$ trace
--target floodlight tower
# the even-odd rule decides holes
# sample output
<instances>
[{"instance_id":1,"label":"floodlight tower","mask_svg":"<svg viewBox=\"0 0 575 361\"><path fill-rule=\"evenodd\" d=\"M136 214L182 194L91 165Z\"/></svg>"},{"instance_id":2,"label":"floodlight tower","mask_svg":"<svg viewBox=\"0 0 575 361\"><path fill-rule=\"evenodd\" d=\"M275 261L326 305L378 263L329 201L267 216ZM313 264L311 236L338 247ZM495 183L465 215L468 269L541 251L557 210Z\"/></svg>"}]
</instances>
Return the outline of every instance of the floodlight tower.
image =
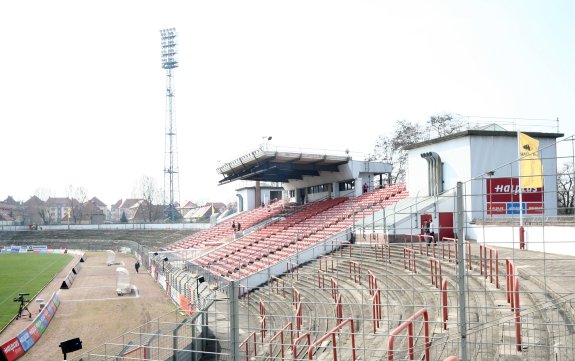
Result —
<instances>
[{"instance_id":1,"label":"floodlight tower","mask_svg":"<svg viewBox=\"0 0 575 361\"><path fill-rule=\"evenodd\" d=\"M173 70L178 67L178 63L175 58L176 54L176 35L175 28L160 30L162 51L161 53L162 63L162 68L166 70L166 105L165 128L165 147L164 172L163 219L173 223L177 215L176 205L179 201L179 189L176 130L175 113L175 97L173 79Z\"/></svg>"}]
</instances>

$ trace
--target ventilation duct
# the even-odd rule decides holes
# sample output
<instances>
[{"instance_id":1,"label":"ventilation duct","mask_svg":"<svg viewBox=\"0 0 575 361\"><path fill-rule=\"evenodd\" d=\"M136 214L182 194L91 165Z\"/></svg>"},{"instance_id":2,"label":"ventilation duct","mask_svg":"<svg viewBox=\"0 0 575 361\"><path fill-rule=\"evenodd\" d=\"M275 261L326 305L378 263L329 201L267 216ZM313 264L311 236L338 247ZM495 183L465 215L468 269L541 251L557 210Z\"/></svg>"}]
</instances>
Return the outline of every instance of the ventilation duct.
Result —
<instances>
[{"instance_id":1,"label":"ventilation duct","mask_svg":"<svg viewBox=\"0 0 575 361\"><path fill-rule=\"evenodd\" d=\"M421 153L421 157L427 160L428 164L428 195L440 195L443 191L443 183L442 164L440 156L435 152L424 152L426 153Z\"/></svg>"}]
</instances>

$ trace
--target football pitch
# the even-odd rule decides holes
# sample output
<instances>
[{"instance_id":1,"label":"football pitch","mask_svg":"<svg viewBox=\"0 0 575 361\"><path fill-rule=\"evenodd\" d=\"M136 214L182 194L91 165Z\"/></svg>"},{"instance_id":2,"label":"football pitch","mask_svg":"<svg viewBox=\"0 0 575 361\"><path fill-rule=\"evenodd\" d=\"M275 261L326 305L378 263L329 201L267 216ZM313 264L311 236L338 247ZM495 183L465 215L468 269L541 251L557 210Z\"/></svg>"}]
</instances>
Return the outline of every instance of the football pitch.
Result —
<instances>
[{"instance_id":1,"label":"football pitch","mask_svg":"<svg viewBox=\"0 0 575 361\"><path fill-rule=\"evenodd\" d=\"M65 254L15 253L0 253L0 330L2 330L6 325L18 312L20 303L13 300L18 298L20 293L28 293L30 296L24 296L27 300L31 299L67 265L74 258L70 255ZM37 311L30 306L30 311L34 312Z\"/></svg>"}]
</instances>

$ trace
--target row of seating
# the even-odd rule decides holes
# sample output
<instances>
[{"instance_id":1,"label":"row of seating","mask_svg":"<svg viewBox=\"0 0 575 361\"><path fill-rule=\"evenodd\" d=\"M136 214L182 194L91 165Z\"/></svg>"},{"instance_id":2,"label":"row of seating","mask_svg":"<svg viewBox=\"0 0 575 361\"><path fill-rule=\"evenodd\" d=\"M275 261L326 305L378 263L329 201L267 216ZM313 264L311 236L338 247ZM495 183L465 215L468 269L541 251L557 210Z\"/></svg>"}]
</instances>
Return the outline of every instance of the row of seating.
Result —
<instances>
[{"instance_id":1,"label":"row of seating","mask_svg":"<svg viewBox=\"0 0 575 361\"><path fill-rule=\"evenodd\" d=\"M374 199L382 199L385 204L392 204L408 196L404 185L398 185L376 190L351 199L343 197L312 203L291 216L287 217L245 237L232 242L193 261L219 275L233 279L241 279L258 272L300 251L310 247L352 225L352 213L364 207L372 205Z\"/></svg>"},{"instance_id":2,"label":"row of seating","mask_svg":"<svg viewBox=\"0 0 575 361\"><path fill-rule=\"evenodd\" d=\"M278 216L284 209L284 205L282 201L276 201L268 207L263 207L244 212L233 218L220 223L206 230L202 231L178 241L167 247L168 250L199 248L206 248L209 244L220 243L224 243L228 242L234 238L234 231L232 227L233 222L241 224L242 229L246 229L254 226L271 217Z\"/></svg>"}]
</instances>

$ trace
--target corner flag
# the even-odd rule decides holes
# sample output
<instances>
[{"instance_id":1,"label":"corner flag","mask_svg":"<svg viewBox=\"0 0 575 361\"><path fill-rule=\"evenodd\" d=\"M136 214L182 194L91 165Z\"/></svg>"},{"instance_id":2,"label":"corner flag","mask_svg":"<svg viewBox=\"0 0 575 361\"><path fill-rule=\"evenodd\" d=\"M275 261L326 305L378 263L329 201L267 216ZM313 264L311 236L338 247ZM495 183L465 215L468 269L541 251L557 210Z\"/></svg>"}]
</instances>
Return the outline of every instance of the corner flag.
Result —
<instances>
[{"instance_id":1,"label":"corner flag","mask_svg":"<svg viewBox=\"0 0 575 361\"><path fill-rule=\"evenodd\" d=\"M519 147L520 161L520 182L521 188L543 188L542 165L539 156L539 141L523 133L518 132L519 136Z\"/></svg>"}]
</instances>

